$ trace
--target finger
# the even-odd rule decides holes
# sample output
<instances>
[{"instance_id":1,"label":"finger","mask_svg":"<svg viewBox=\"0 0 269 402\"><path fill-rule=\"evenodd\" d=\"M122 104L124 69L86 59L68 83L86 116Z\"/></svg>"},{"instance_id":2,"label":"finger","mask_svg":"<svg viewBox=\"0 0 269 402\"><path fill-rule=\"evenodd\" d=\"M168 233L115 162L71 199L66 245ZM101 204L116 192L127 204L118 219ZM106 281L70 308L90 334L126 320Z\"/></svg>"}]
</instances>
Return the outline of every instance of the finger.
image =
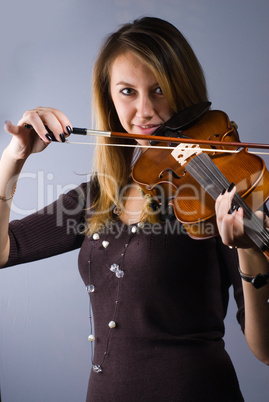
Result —
<instances>
[{"instance_id":1,"label":"finger","mask_svg":"<svg viewBox=\"0 0 269 402\"><path fill-rule=\"evenodd\" d=\"M233 216L226 213L226 214L218 223L219 232L222 238L223 243L227 245L234 245L234 218Z\"/></svg>"},{"instance_id":2,"label":"finger","mask_svg":"<svg viewBox=\"0 0 269 402\"><path fill-rule=\"evenodd\" d=\"M48 131L44 123L39 115L36 110L32 110L25 112L23 116L19 121L17 124L19 127L23 127L26 128L27 126L27 129L32 128L35 132L44 142L48 143L51 141L48 137Z\"/></svg>"},{"instance_id":3,"label":"finger","mask_svg":"<svg viewBox=\"0 0 269 402\"><path fill-rule=\"evenodd\" d=\"M235 208L233 208L233 204L232 203L236 190L235 184L233 187L229 187L232 189L230 190L228 189L226 193L227 193L228 208L227 213L229 213L230 214L234 212Z\"/></svg>"},{"instance_id":4,"label":"finger","mask_svg":"<svg viewBox=\"0 0 269 402\"><path fill-rule=\"evenodd\" d=\"M264 212L260 211L256 211L255 214L263 223L265 228L269 228L269 218Z\"/></svg>"},{"instance_id":5,"label":"finger","mask_svg":"<svg viewBox=\"0 0 269 402\"><path fill-rule=\"evenodd\" d=\"M44 122L45 122L47 127L51 130L58 140L62 140L63 137L59 138L59 137L63 133L64 137L70 135L70 132L72 132L72 126L70 120L66 117L64 113L57 109L51 108L37 107L39 108L34 109L39 115ZM54 119L50 117L56 117L57 121Z\"/></svg>"},{"instance_id":6,"label":"finger","mask_svg":"<svg viewBox=\"0 0 269 402\"><path fill-rule=\"evenodd\" d=\"M53 114L56 116L62 127L62 131L63 131L65 135L69 135L72 130L72 126L70 121L66 116L64 113L57 109L52 109Z\"/></svg>"},{"instance_id":7,"label":"finger","mask_svg":"<svg viewBox=\"0 0 269 402\"><path fill-rule=\"evenodd\" d=\"M232 204L232 201L236 191L236 187L234 186L230 186L230 192L229 189L224 192L217 197L215 205L215 209L216 213L221 220L227 213L231 208Z\"/></svg>"},{"instance_id":8,"label":"finger","mask_svg":"<svg viewBox=\"0 0 269 402\"><path fill-rule=\"evenodd\" d=\"M46 108L38 107L38 108L28 111L24 114L22 118L18 123L18 125L30 125L35 131L45 142L49 142L53 140L65 142L65 138L68 134L67 125L70 125L70 122L67 118L63 113L56 109L50 108Z\"/></svg>"},{"instance_id":9,"label":"finger","mask_svg":"<svg viewBox=\"0 0 269 402\"><path fill-rule=\"evenodd\" d=\"M27 129L26 131L25 127L15 125L10 121L6 121L4 127L5 131L10 134L14 136L18 136L27 133Z\"/></svg>"},{"instance_id":10,"label":"finger","mask_svg":"<svg viewBox=\"0 0 269 402\"><path fill-rule=\"evenodd\" d=\"M241 207L237 212L237 210L231 215L227 214L223 219L221 225L220 234L222 238L223 243L231 247L241 247L246 245L246 241L248 242L245 237L244 231L243 210Z\"/></svg>"},{"instance_id":11,"label":"finger","mask_svg":"<svg viewBox=\"0 0 269 402\"><path fill-rule=\"evenodd\" d=\"M243 210L241 207L238 211L233 205L233 200L236 190L235 186L230 186L230 188L219 196L216 201L216 210L217 224L219 232L222 238L223 243L232 246L239 245L235 243L239 241L239 237L243 235L244 230L243 219Z\"/></svg>"},{"instance_id":12,"label":"finger","mask_svg":"<svg viewBox=\"0 0 269 402\"><path fill-rule=\"evenodd\" d=\"M11 121L5 121L5 123L4 127L5 131L13 135L18 135L21 128L22 127L20 127L13 125Z\"/></svg>"},{"instance_id":13,"label":"finger","mask_svg":"<svg viewBox=\"0 0 269 402\"><path fill-rule=\"evenodd\" d=\"M237 208L233 214L233 233L234 239L239 239L239 237L244 235L244 213L243 208L240 207L238 210Z\"/></svg>"}]
</instances>

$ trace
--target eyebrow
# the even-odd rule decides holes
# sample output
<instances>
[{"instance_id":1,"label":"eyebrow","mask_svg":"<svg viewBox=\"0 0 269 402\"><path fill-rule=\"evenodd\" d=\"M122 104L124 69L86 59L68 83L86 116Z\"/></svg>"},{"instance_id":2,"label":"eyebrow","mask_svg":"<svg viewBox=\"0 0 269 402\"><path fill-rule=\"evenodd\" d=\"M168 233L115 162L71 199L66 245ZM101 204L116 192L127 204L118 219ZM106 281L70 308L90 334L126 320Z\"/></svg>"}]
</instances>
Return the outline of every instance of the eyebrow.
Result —
<instances>
[{"instance_id":1,"label":"eyebrow","mask_svg":"<svg viewBox=\"0 0 269 402\"><path fill-rule=\"evenodd\" d=\"M118 85L131 86L135 86L132 84L127 82L121 81L115 84Z\"/></svg>"},{"instance_id":2,"label":"eyebrow","mask_svg":"<svg viewBox=\"0 0 269 402\"><path fill-rule=\"evenodd\" d=\"M118 81L115 85L131 86L132 87L136 85L127 82L121 81L119 83ZM151 85L151 87L160 86L158 82L157 81Z\"/></svg>"}]
</instances>

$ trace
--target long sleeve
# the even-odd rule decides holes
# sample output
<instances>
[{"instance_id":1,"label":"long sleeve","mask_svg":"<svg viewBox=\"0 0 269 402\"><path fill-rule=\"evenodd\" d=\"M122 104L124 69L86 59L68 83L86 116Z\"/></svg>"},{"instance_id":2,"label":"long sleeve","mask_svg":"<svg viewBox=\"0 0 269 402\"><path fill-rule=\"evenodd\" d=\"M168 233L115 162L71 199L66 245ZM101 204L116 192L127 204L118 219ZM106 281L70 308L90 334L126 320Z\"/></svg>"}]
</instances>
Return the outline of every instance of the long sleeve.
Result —
<instances>
[{"instance_id":1,"label":"long sleeve","mask_svg":"<svg viewBox=\"0 0 269 402\"><path fill-rule=\"evenodd\" d=\"M80 247L84 237L82 233L85 225L85 219L84 215L86 203L87 191L87 183L82 185L59 197L59 199L43 209L20 220L15 220L10 223L9 231L10 241L10 250L9 259L5 267L20 264L45 258L70 251Z\"/></svg>"}]
</instances>

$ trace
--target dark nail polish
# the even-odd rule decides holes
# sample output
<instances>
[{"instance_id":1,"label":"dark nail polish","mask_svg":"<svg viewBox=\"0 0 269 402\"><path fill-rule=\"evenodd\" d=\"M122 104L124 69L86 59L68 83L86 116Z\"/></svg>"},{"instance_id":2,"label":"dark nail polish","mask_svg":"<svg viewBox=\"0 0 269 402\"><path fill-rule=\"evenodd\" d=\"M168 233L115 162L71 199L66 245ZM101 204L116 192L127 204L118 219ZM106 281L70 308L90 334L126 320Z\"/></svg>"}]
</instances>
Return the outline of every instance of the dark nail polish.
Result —
<instances>
[{"instance_id":1,"label":"dark nail polish","mask_svg":"<svg viewBox=\"0 0 269 402\"><path fill-rule=\"evenodd\" d=\"M232 205L230 209L228 210L228 214L232 214L235 210L236 209L235 205Z\"/></svg>"},{"instance_id":2,"label":"dark nail polish","mask_svg":"<svg viewBox=\"0 0 269 402\"><path fill-rule=\"evenodd\" d=\"M51 139L51 141L56 142L57 142L57 141L53 133L46 124L45 126Z\"/></svg>"},{"instance_id":3,"label":"dark nail polish","mask_svg":"<svg viewBox=\"0 0 269 402\"><path fill-rule=\"evenodd\" d=\"M231 183L228 188L227 191L230 192L231 192L235 185L234 183Z\"/></svg>"},{"instance_id":4,"label":"dark nail polish","mask_svg":"<svg viewBox=\"0 0 269 402\"><path fill-rule=\"evenodd\" d=\"M221 193L221 195L224 195L226 191L226 189L224 188Z\"/></svg>"},{"instance_id":5,"label":"dark nail polish","mask_svg":"<svg viewBox=\"0 0 269 402\"><path fill-rule=\"evenodd\" d=\"M51 131L47 125L45 123L45 127L48 132L48 133L53 135L52 131Z\"/></svg>"},{"instance_id":6,"label":"dark nail polish","mask_svg":"<svg viewBox=\"0 0 269 402\"><path fill-rule=\"evenodd\" d=\"M48 134L45 135L48 140L51 141L52 141L52 139L50 135Z\"/></svg>"},{"instance_id":7,"label":"dark nail polish","mask_svg":"<svg viewBox=\"0 0 269 402\"><path fill-rule=\"evenodd\" d=\"M72 130L70 126L66 126L66 130L69 136L72 132Z\"/></svg>"},{"instance_id":8,"label":"dark nail polish","mask_svg":"<svg viewBox=\"0 0 269 402\"><path fill-rule=\"evenodd\" d=\"M63 133L61 133L60 136L61 141L64 142L65 142L65 137Z\"/></svg>"},{"instance_id":9,"label":"dark nail polish","mask_svg":"<svg viewBox=\"0 0 269 402\"><path fill-rule=\"evenodd\" d=\"M33 127L29 124L24 124L24 127L28 129L32 129Z\"/></svg>"}]
</instances>

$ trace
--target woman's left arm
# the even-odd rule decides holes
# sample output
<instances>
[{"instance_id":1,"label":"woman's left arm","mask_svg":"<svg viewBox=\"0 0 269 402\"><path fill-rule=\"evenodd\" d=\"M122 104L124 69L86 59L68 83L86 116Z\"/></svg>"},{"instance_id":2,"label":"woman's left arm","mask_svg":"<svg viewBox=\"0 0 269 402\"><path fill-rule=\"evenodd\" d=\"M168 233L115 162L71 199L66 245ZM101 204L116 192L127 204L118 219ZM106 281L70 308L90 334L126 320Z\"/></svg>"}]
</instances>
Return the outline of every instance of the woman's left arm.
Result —
<instances>
[{"instance_id":1,"label":"woman's left arm","mask_svg":"<svg viewBox=\"0 0 269 402\"><path fill-rule=\"evenodd\" d=\"M232 200L235 192L235 187L232 191L226 192L218 197L216 201L216 212L218 228L223 243L231 247L236 247L238 250L240 274L245 277L242 281L245 305L245 337L250 348L256 357L264 363L269 365L269 281L263 280L266 284L258 289L248 280L260 274L263 275L269 273L269 262L261 250L254 246L251 241L244 233L243 211L242 209L231 211ZM263 217L263 213L260 212L261 217L264 221L265 226L269 229L269 217Z\"/></svg>"}]
</instances>

